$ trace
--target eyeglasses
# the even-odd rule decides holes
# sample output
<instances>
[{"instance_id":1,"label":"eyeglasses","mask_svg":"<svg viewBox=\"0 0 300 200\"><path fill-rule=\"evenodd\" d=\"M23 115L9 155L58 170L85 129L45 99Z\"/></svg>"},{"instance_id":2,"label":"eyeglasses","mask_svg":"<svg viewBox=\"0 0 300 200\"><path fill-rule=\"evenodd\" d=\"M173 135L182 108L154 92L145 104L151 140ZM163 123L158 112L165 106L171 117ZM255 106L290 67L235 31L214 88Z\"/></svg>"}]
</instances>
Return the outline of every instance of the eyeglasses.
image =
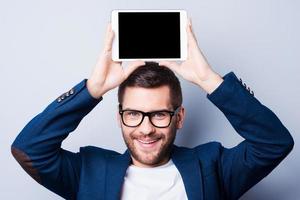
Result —
<instances>
[{"instance_id":1,"label":"eyeglasses","mask_svg":"<svg viewBox=\"0 0 300 200\"><path fill-rule=\"evenodd\" d=\"M165 110L161 110L150 112L144 112L137 110L132 110L128 109L122 110L122 107L120 103L119 108L119 113L121 116L122 121L125 126L130 127L136 127L140 125L143 121L145 116L149 116L148 117L152 125L158 128L165 128L169 126L171 122L172 118L177 112L181 106L177 107L174 111Z\"/></svg>"}]
</instances>

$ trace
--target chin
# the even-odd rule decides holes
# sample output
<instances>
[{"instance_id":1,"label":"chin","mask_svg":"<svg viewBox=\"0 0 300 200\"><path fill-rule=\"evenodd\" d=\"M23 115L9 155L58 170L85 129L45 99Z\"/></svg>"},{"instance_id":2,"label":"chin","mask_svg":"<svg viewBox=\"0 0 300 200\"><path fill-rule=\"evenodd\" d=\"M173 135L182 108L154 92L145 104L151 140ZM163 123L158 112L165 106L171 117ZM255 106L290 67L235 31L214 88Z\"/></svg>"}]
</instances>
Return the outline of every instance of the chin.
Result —
<instances>
[{"instance_id":1,"label":"chin","mask_svg":"<svg viewBox=\"0 0 300 200\"><path fill-rule=\"evenodd\" d=\"M134 148L132 152L132 150L130 150L133 157L139 164L153 167L158 166L164 163L169 158L170 148L165 149L161 148L159 148L153 151L144 151L137 149L139 148Z\"/></svg>"},{"instance_id":2,"label":"chin","mask_svg":"<svg viewBox=\"0 0 300 200\"><path fill-rule=\"evenodd\" d=\"M161 159L157 156L147 155L139 154L141 155L137 157L139 158L135 158L136 160L142 164L147 165L157 165L161 163L164 158L162 159Z\"/></svg>"}]
</instances>

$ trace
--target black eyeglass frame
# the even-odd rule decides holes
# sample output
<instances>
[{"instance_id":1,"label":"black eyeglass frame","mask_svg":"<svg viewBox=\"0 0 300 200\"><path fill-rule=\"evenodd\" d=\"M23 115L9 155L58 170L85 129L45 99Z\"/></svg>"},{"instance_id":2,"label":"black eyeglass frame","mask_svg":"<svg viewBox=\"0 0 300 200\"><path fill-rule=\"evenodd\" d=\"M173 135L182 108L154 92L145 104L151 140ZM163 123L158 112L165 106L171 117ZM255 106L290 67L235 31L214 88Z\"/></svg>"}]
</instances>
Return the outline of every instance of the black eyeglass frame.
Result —
<instances>
[{"instance_id":1,"label":"black eyeglass frame","mask_svg":"<svg viewBox=\"0 0 300 200\"><path fill-rule=\"evenodd\" d=\"M142 124L143 120L144 120L145 116L148 116L150 122L154 127L161 128L165 128L169 127L172 121L173 116L176 114L180 107L179 105L174 111L164 110L159 110L151 112L144 112L139 110L129 109L122 110L122 106L123 105L119 104L119 114L121 115L121 119L123 124L128 127L133 127L131 128L137 127ZM126 111L133 111L138 112L142 114L142 118L139 124L135 126L130 126L125 123L123 117L123 113ZM170 121L168 125L164 126L157 126L152 122L151 117L154 113L158 113L159 112L166 112L170 114Z\"/></svg>"}]
</instances>

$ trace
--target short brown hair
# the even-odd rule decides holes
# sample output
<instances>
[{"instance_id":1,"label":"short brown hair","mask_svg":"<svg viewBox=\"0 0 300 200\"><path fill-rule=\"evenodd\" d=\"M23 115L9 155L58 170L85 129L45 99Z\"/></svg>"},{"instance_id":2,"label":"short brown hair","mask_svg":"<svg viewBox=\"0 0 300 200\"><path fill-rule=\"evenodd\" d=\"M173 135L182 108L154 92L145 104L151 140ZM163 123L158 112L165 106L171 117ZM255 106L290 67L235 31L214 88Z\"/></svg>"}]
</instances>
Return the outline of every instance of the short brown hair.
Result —
<instances>
[{"instance_id":1,"label":"short brown hair","mask_svg":"<svg viewBox=\"0 0 300 200\"><path fill-rule=\"evenodd\" d=\"M126 87L134 87L153 88L157 88L161 86L168 86L170 90L170 95L171 103L174 109L178 107L182 104L182 94L180 82L172 70L164 66L159 66L158 63L152 62L146 62L146 64L135 69L123 83L121 83L118 89L118 100L120 105L123 101L124 94Z\"/></svg>"}]
</instances>

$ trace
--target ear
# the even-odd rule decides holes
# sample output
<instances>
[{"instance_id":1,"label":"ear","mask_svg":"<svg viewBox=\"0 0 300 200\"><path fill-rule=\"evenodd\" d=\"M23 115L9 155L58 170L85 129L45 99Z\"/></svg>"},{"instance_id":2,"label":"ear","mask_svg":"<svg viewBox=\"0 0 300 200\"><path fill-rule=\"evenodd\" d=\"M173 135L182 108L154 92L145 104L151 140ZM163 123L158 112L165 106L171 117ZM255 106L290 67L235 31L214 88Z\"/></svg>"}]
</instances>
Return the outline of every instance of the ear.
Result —
<instances>
[{"instance_id":1,"label":"ear","mask_svg":"<svg viewBox=\"0 0 300 200\"><path fill-rule=\"evenodd\" d=\"M182 106L178 109L181 109L177 112L176 116L177 120L176 121L176 127L177 129L181 129L183 126L184 121L185 117L185 110L183 106Z\"/></svg>"}]
</instances>

